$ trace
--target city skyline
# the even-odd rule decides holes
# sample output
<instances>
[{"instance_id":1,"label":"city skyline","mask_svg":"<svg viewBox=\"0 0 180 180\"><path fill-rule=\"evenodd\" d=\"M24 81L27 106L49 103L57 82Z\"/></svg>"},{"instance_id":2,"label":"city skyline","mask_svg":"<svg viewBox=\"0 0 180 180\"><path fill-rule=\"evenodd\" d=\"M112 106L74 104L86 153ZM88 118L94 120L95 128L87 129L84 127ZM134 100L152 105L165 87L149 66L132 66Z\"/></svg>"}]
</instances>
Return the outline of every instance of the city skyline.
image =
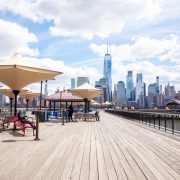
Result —
<instances>
[{"instance_id":1,"label":"city skyline","mask_svg":"<svg viewBox=\"0 0 180 180\"><path fill-rule=\"evenodd\" d=\"M122 0L100 1L101 0L91 1L87 1L79 0L78 3L72 0L68 1L52 0L37 0L33 1L29 0L25 1L17 0L0 1L0 33L1 43L0 60L12 56L15 52L20 52L23 56L27 56L27 61L31 61L40 66L64 72L64 76L56 78L56 81L48 81L48 93L52 94L58 87L62 89L71 87L70 79L80 76L85 77L89 77L92 86L96 80L102 78L103 70L104 54L106 53L107 41L109 44L109 52L112 57L112 85L121 80L125 80L127 71L132 70L134 74L142 73L144 81L149 85L156 76L160 76L160 84L164 85L169 83L176 87L176 91L180 90L180 75L179 71L180 65L180 35L179 30L180 26L179 22L180 14L180 2L177 0L151 0L147 1L143 0L123 2ZM34 84L31 89L39 90L39 84Z\"/></svg>"}]
</instances>

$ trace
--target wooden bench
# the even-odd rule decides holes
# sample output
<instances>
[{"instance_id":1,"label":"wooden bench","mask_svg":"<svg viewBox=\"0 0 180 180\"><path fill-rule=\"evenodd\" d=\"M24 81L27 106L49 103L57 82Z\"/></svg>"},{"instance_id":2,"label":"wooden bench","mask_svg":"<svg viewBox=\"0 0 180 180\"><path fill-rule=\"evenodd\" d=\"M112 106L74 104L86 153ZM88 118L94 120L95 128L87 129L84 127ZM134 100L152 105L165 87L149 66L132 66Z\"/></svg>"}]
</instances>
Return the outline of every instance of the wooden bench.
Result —
<instances>
[{"instance_id":1,"label":"wooden bench","mask_svg":"<svg viewBox=\"0 0 180 180\"><path fill-rule=\"evenodd\" d=\"M13 118L12 116L8 116L4 115L6 116L1 116L0 119L2 124L3 130L4 132L5 130L5 124L7 129L8 128L11 122L12 124L13 120L12 122Z\"/></svg>"},{"instance_id":2,"label":"wooden bench","mask_svg":"<svg viewBox=\"0 0 180 180\"><path fill-rule=\"evenodd\" d=\"M31 121L29 122L33 124L34 127L32 127L29 123L25 122L23 122L16 116L14 116L13 118L14 128L14 132L16 129L16 127L22 130L23 131L23 135L25 135L25 130L28 129L33 129L33 136L35 136L34 129L35 131L35 124L32 120L32 123Z\"/></svg>"},{"instance_id":3,"label":"wooden bench","mask_svg":"<svg viewBox=\"0 0 180 180\"><path fill-rule=\"evenodd\" d=\"M80 120L88 120L86 119L96 121L96 118L94 113L75 113L74 117L76 121L77 119Z\"/></svg>"}]
</instances>

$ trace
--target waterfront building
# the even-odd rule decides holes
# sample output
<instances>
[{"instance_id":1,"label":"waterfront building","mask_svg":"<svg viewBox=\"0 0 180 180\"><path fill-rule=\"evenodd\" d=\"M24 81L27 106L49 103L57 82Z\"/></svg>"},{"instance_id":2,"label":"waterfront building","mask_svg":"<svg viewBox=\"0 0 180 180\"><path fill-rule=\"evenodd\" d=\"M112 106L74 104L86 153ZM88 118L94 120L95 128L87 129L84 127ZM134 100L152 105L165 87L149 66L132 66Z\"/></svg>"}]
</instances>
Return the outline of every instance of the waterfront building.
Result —
<instances>
[{"instance_id":1,"label":"waterfront building","mask_svg":"<svg viewBox=\"0 0 180 180\"><path fill-rule=\"evenodd\" d=\"M165 93L165 98L167 101L175 98L176 92L174 86L170 86L169 82L167 86L165 86L165 91L164 89Z\"/></svg>"},{"instance_id":2,"label":"waterfront building","mask_svg":"<svg viewBox=\"0 0 180 180\"><path fill-rule=\"evenodd\" d=\"M95 87L99 87L100 86L99 81L95 81Z\"/></svg>"},{"instance_id":3,"label":"waterfront building","mask_svg":"<svg viewBox=\"0 0 180 180\"><path fill-rule=\"evenodd\" d=\"M153 109L156 105L157 103L156 88L156 83L152 83L154 84L150 84L148 87L148 108L149 108Z\"/></svg>"},{"instance_id":4,"label":"waterfront building","mask_svg":"<svg viewBox=\"0 0 180 180\"><path fill-rule=\"evenodd\" d=\"M143 93L146 98L146 83L143 83Z\"/></svg>"},{"instance_id":5,"label":"waterfront building","mask_svg":"<svg viewBox=\"0 0 180 180\"><path fill-rule=\"evenodd\" d=\"M133 92L134 88L133 77L133 71L128 71L128 73L126 77L126 96L128 101L133 101Z\"/></svg>"},{"instance_id":6,"label":"waterfront building","mask_svg":"<svg viewBox=\"0 0 180 180\"><path fill-rule=\"evenodd\" d=\"M136 79L136 87L135 100L137 104L139 104L138 100L139 102L139 97L141 94L144 95L144 91L143 84L144 86L142 79L142 73L138 73Z\"/></svg>"},{"instance_id":7,"label":"waterfront building","mask_svg":"<svg viewBox=\"0 0 180 180\"><path fill-rule=\"evenodd\" d=\"M117 88L116 84L114 84L113 97L113 101L116 106L117 103Z\"/></svg>"},{"instance_id":8,"label":"waterfront building","mask_svg":"<svg viewBox=\"0 0 180 180\"><path fill-rule=\"evenodd\" d=\"M179 90L176 94L175 99L180 100L180 92Z\"/></svg>"},{"instance_id":9,"label":"waterfront building","mask_svg":"<svg viewBox=\"0 0 180 180\"><path fill-rule=\"evenodd\" d=\"M159 76L156 76L156 95L159 95L160 91L159 80Z\"/></svg>"},{"instance_id":10,"label":"waterfront building","mask_svg":"<svg viewBox=\"0 0 180 180\"><path fill-rule=\"evenodd\" d=\"M78 87L84 84L84 83L88 83L89 85L90 82L89 77L77 77L77 87Z\"/></svg>"},{"instance_id":11,"label":"waterfront building","mask_svg":"<svg viewBox=\"0 0 180 180\"><path fill-rule=\"evenodd\" d=\"M141 94L139 96L139 101L138 99L139 102L138 107L141 108L145 108L146 105L145 100L145 96L141 91Z\"/></svg>"},{"instance_id":12,"label":"waterfront building","mask_svg":"<svg viewBox=\"0 0 180 180\"><path fill-rule=\"evenodd\" d=\"M75 84L75 78L71 78L71 89L74 89L76 87Z\"/></svg>"},{"instance_id":13,"label":"waterfront building","mask_svg":"<svg viewBox=\"0 0 180 180\"><path fill-rule=\"evenodd\" d=\"M5 105L5 103L6 99L4 95L0 93L0 107L6 106Z\"/></svg>"},{"instance_id":14,"label":"waterfront building","mask_svg":"<svg viewBox=\"0 0 180 180\"><path fill-rule=\"evenodd\" d=\"M102 103L107 101L107 88L106 79L105 78L101 78L99 81L99 85L101 88L103 93L102 93L101 97L101 101L100 102Z\"/></svg>"},{"instance_id":15,"label":"waterfront building","mask_svg":"<svg viewBox=\"0 0 180 180\"><path fill-rule=\"evenodd\" d=\"M106 81L106 93L107 101L112 101L112 74L111 76L112 72L112 61L111 56L108 52L108 44L107 46L107 52L104 57L104 70L103 74Z\"/></svg>"},{"instance_id":16,"label":"waterfront building","mask_svg":"<svg viewBox=\"0 0 180 180\"><path fill-rule=\"evenodd\" d=\"M124 105L122 106L126 105L126 94L125 83L123 81L119 81L117 84L117 103L120 105Z\"/></svg>"}]
</instances>

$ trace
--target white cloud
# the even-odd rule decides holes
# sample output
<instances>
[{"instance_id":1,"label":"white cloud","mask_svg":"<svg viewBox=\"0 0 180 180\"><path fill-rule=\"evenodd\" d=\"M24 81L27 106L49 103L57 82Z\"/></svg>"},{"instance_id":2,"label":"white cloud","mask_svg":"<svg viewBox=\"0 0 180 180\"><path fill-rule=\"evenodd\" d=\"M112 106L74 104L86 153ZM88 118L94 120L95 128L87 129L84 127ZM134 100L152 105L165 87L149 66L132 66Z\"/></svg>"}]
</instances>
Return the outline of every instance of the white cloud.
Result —
<instances>
[{"instance_id":1,"label":"white cloud","mask_svg":"<svg viewBox=\"0 0 180 180\"><path fill-rule=\"evenodd\" d=\"M170 82L176 82L176 87L180 88L180 81L177 81L180 77L179 69L180 61L179 62L180 56L179 50L180 46L180 41L178 37L174 35L169 36L169 37L161 39L157 39L146 37L137 37L132 40L134 41L129 44L117 45L110 45L109 50L112 56L112 60L113 66L112 65L113 79L114 83L116 83L120 80L126 81L126 75L128 70L133 70L134 74L134 81L136 73L143 72L145 82L149 84L155 82L155 76L160 76L161 82L164 84ZM106 44L99 45L92 43L89 47L93 52L101 56L106 52ZM167 62L171 61L172 63L171 65Z\"/></svg>"},{"instance_id":2,"label":"white cloud","mask_svg":"<svg viewBox=\"0 0 180 180\"><path fill-rule=\"evenodd\" d=\"M0 11L6 11L8 10L13 13L21 16L34 22L42 23L46 21L52 21L54 25L50 27L51 35L60 36L75 36L80 37L86 39L91 39L96 36L102 38L106 38L113 34L120 33L124 27L134 24L137 26L141 26L146 25L149 23L153 23L176 18L180 18L180 5L179 0L122 0L75 0L25 0L0 0Z\"/></svg>"},{"instance_id":3,"label":"white cloud","mask_svg":"<svg viewBox=\"0 0 180 180\"><path fill-rule=\"evenodd\" d=\"M60 36L75 36L80 37L86 39L91 39L95 36L105 38L112 34L121 32L124 27L129 24L143 20L148 21L152 20L161 13L161 9L160 5L159 0L147 0L149 1L141 0L103 0L105 1L97 0L76 0L78 1L70 0L38 0L34 1L30 0L23 1L23 0L8 0L0 2L0 10L8 10L25 18L32 20L32 21L41 23L46 20L50 21L51 19L54 23L54 26L50 27L51 35Z\"/></svg>"},{"instance_id":4,"label":"white cloud","mask_svg":"<svg viewBox=\"0 0 180 180\"><path fill-rule=\"evenodd\" d=\"M131 62L135 62L140 61L143 59L153 58L157 58L162 61L168 60L173 61L173 62L179 58L180 58L179 50L180 44L180 40L178 36L174 35L170 35L169 37L161 39L157 39L148 37L135 37L129 44L117 45L110 45L110 52L113 56L113 63L115 63L115 67L119 62L127 62L125 61ZM92 43L91 43L89 47L92 51L100 56L102 56L106 51L107 45L105 44L99 45Z\"/></svg>"},{"instance_id":5,"label":"white cloud","mask_svg":"<svg viewBox=\"0 0 180 180\"><path fill-rule=\"evenodd\" d=\"M36 35L28 31L28 29L21 26L15 23L10 22L6 21L0 20L0 37L1 41L0 46L1 51L0 52L0 56L6 56L14 53L15 52L19 52L24 54L33 56L38 54L38 50L36 49L30 48L30 43L35 43L38 41Z\"/></svg>"}]
</instances>

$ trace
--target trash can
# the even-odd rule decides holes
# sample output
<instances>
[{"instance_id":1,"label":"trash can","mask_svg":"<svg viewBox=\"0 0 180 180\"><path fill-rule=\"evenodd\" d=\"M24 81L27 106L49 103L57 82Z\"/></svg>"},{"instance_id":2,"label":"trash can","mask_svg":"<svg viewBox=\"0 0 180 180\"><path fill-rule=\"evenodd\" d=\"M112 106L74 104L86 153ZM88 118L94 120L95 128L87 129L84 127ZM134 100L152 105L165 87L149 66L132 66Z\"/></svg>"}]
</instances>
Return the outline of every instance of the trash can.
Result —
<instances>
[{"instance_id":1,"label":"trash can","mask_svg":"<svg viewBox=\"0 0 180 180\"><path fill-rule=\"evenodd\" d=\"M38 116L39 122L45 122L46 120L46 114L45 116L46 112L42 110L37 110L39 111L33 111L32 113L36 115L37 118Z\"/></svg>"},{"instance_id":2,"label":"trash can","mask_svg":"<svg viewBox=\"0 0 180 180\"><path fill-rule=\"evenodd\" d=\"M0 133L4 132L3 131L3 125L0 121Z\"/></svg>"}]
</instances>

